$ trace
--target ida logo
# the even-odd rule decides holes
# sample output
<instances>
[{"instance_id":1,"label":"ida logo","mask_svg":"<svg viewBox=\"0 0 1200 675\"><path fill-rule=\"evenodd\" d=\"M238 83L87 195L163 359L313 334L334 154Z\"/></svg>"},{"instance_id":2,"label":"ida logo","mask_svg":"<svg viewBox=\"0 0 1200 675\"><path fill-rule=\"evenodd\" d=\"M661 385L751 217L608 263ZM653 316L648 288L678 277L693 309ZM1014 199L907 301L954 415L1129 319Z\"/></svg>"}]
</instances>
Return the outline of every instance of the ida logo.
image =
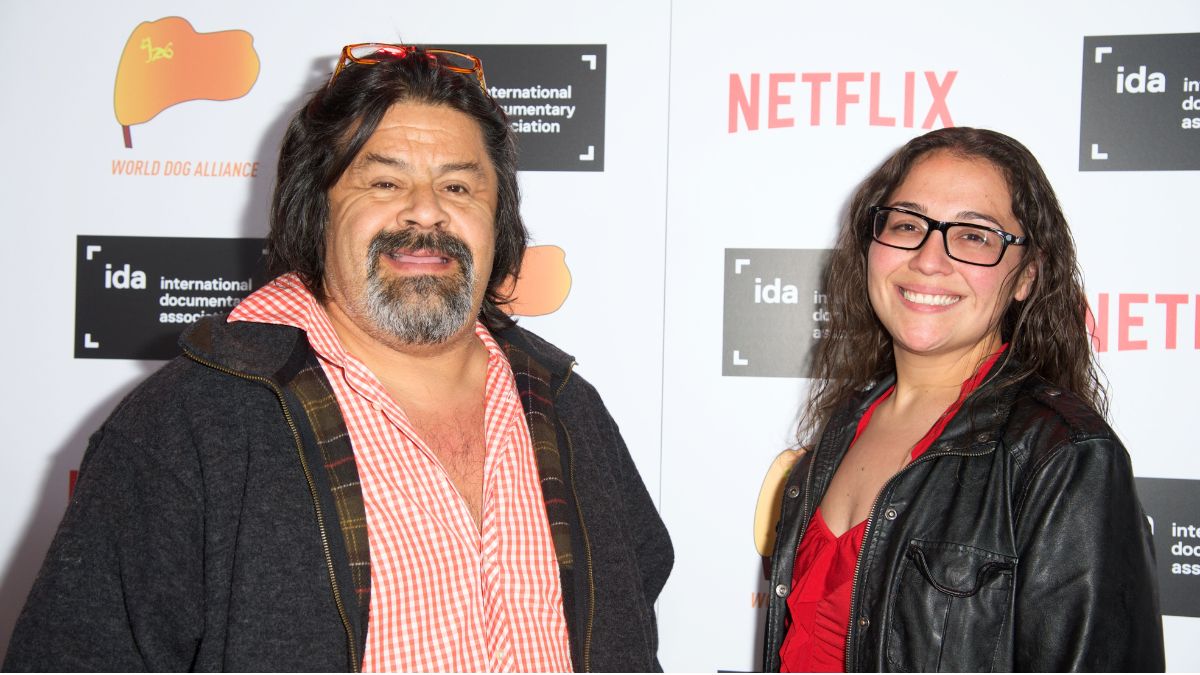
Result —
<instances>
[{"instance_id":1,"label":"ida logo","mask_svg":"<svg viewBox=\"0 0 1200 675\"><path fill-rule=\"evenodd\" d=\"M1200 76L1195 67L1200 60L1200 33L1088 36L1084 38L1079 158L1080 171L1163 171L1200 170Z\"/></svg>"},{"instance_id":2,"label":"ida logo","mask_svg":"<svg viewBox=\"0 0 1200 675\"><path fill-rule=\"evenodd\" d=\"M250 34L240 29L198 34L186 19L175 16L139 24L132 32L123 50L117 70L114 91L114 108L117 121L122 127L125 148L132 148L131 126L149 121L167 108L186 101L199 100L225 101L239 98L247 94L257 80L260 63Z\"/></svg>"}]
</instances>

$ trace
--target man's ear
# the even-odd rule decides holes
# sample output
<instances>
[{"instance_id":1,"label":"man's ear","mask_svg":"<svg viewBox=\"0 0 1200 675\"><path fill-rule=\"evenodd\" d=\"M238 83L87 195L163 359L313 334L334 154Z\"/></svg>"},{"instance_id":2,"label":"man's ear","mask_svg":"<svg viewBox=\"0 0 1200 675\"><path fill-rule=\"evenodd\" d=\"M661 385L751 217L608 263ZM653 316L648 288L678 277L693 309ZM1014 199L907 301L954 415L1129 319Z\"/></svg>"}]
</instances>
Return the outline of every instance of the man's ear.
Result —
<instances>
[{"instance_id":1,"label":"man's ear","mask_svg":"<svg viewBox=\"0 0 1200 675\"><path fill-rule=\"evenodd\" d=\"M1025 266L1021 273L1014 294L1014 300L1019 301L1024 301L1031 294L1036 278L1040 261L1036 260Z\"/></svg>"}]
</instances>

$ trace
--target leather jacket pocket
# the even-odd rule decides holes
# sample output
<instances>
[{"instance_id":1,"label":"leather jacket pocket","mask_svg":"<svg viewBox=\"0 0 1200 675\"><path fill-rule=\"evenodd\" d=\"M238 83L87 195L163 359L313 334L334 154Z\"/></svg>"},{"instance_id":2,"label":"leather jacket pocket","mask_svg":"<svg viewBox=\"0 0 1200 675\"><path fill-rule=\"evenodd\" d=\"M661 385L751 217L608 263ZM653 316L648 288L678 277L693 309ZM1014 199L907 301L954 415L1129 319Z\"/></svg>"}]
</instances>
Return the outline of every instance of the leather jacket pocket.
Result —
<instances>
[{"instance_id":1,"label":"leather jacket pocket","mask_svg":"<svg viewBox=\"0 0 1200 675\"><path fill-rule=\"evenodd\" d=\"M886 655L889 666L900 671L992 671L1000 639L1009 626L1012 599L1015 558L960 544L914 540L908 545L898 578L898 584L888 606Z\"/></svg>"}]
</instances>

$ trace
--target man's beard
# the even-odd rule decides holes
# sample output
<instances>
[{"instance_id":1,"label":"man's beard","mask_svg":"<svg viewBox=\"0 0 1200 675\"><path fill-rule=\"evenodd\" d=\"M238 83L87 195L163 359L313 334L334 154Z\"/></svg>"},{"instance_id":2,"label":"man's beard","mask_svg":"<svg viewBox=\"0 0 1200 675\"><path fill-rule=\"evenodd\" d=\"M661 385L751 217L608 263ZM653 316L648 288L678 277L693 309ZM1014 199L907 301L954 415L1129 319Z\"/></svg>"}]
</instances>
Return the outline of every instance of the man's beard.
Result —
<instances>
[{"instance_id":1,"label":"man's beard","mask_svg":"<svg viewBox=\"0 0 1200 675\"><path fill-rule=\"evenodd\" d=\"M464 326L471 317L474 276L473 258L466 244L453 235L442 231L421 233L411 228L399 231L381 232L372 239L368 253L369 268L363 310L377 329L384 335L408 345L431 345L444 343ZM399 249L423 252L444 257L457 262L457 269L450 275L394 276L381 274L382 257Z\"/></svg>"}]
</instances>

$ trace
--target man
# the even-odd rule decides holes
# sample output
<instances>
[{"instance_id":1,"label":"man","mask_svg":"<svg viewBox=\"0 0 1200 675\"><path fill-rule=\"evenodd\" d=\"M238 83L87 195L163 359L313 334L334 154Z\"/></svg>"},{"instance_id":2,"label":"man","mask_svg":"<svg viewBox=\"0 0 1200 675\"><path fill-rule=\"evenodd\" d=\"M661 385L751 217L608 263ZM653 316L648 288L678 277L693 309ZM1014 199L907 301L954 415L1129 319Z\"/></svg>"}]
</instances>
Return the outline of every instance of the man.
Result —
<instances>
[{"instance_id":1,"label":"man","mask_svg":"<svg viewBox=\"0 0 1200 675\"><path fill-rule=\"evenodd\" d=\"M13 636L5 667L16 670L285 670L622 671L658 669L654 603L674 560L666 532L614 423L593 388L572 371L573 359L515 324L501 311L505 285L517 271L527 236L519 215L514 139L501 109L488 97L477 58L401 45L348 46L335 74L292 120L281 149L269 242L270 265L279 275L223 319L202 321L180 338L184 353L129 395L91 440L74 496Z\"/></svg>"}]
</instances>

